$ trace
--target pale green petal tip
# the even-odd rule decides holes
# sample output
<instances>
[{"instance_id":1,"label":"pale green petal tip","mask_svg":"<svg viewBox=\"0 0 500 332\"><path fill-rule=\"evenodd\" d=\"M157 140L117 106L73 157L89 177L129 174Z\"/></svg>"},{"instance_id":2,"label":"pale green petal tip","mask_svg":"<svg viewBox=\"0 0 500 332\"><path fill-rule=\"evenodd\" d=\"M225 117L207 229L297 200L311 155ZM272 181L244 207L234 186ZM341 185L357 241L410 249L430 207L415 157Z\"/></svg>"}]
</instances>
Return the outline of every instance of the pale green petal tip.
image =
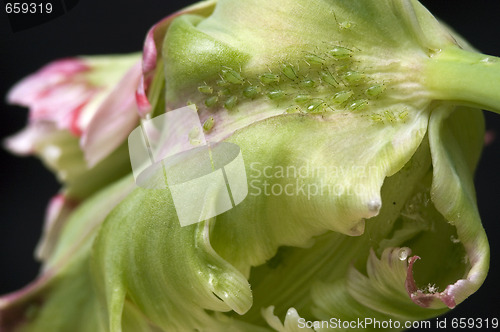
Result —
<instances>
[{"instance_id":1,"label":"pale green petal tip","mask_svg":"<svg viewBox=\"0 0 500 332\"><path fill-rule=\"evenodd\" d=\"M281 321L274 313L274 306L270 306L266 308L262 308L261 313L266 322L277 332L292 332L307 331L314 332L315 330L306 327L306 320L300 316L295 308L289 308L287 312L283 324Z\"/></svg>"}]
</instances>

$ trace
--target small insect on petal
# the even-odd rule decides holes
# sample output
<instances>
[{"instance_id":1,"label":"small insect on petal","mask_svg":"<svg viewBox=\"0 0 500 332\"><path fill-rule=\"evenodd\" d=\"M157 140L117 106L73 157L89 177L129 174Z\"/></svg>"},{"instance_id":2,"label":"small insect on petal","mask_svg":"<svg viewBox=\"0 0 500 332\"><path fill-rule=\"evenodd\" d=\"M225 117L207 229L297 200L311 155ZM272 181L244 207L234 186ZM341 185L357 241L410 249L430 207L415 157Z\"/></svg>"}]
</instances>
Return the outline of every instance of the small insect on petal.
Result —
<instances>
[{"instance_id":1,"label":"small insect on petal","mask_svg":"<svg viewBox=\"0 0 500 332\"><path fill-rule=\"evenodd\" d=\"M241 74L232 69L228 68L222 70L222 76L225 81L234 84L242 84L244 83L244 79L242 78Z\"/></svg>"},{"instance_id":2,"label":"small insect on petal","mask_svg":"<svg viewBox=\"0 0 500 332\"><path fill-rule=\"evenodd\" d=\"M333 102L337 104L341 104L345 102L354 94L353 91L342 91L337 93L336 93L332 99Z\"/></svg>"},{"instance_id":3,"label":"small insect on petal","mask_svg":"<svg viewBox=\"0 0 500 332\"><path fill-rule=\"evenodd\" d=\"M296 106L291 106L286 109L286 113L290 114L297 113L301 112L301 110L300 106L294 105Z\"/></svg>"},{"instance_id":4,"label":"small insect on petal","mask_svg":"<svg viewBox=\"0 0 500 332\"><path fill-rule=\"evenodd\" d=\"M226 87L230 85L230 83L224 80L219 80L215 83L220 87Z\"/></svg>"},{"instance_id":5,"label":"small insect on petal","mask_svg":"<svg viewBox=\"0 0 500 332\"><path fill-rule=\"evenodd\" d=\"M198 137L199 133L199 128L197 127L193 127L190 131L188 135L188 136L190 139L194 139Z\"/></svg>"},{"instance_id":6,"label":"small insect on petal","mask_svg":"<svg viewBox=\"0 0 500 332\"><path fill-rule=\"evenodd\" d=\"M199 138L198 137L200 133L200 131L198 127L193 127L190 131L188 135L189 141L191 145L195 146L201 144L201 142Z\"/></svg>"},{"instance_id":7,"label":"small insect on petal","mask_svg":"<svg viewBox=\"0 0 500 332\"><path fill-rule=\"evenodd\" d=\"M383 123L384 121L384 117L382 115L378 114L371 114L370 116L373 121L377 123Z\"/></svg>"},{"instance_id":8,"label":"small insect on petal","mask_svg":"<svg viewBox=\"0 0 500 332\"><path fill-rule=\"evenodd\" d=\"M399 119L403 121L405 121L408 116L409 112L406 110L402 111L398 114Z\"/></svg>"},{"instance_id":9,"label":"small insect on petal","mask_svg":"<svg viewBox=\"0 0 500 332\"><path fill-rule=\"evenodd\" d=\"M368 101L365 99L354 100L349 106L349 109L354 110L361 110L365 109L368 105Z\"/></svg>"},{"instance_id":10,"label":"small insect on petal","mask_svg":"<svg viewBox=\"0 0 500 332\"><path fill-rule=\"evenodd\" d=\"M270 73L266 73L259 76L260 81L264 84L266 84L279 83L280 79L279 75Z\"/></svg>"},{"instance_id":11,"label":"small insect on petal","mask_svg":"<svg viewBox=\"0 0 500 332\"><path fill-rule=\"evenodd\" d=\"M328 52L329 55L338 60L350 58L352 54L352 51L344 47L338 46L336 47L335 47L329 51Z\"/></svg>"},{"instance_id":12,"label":"small insect on petal","mask_svg":"<svg viewBox=\"0 0 500 332\"><path fill-rule=\"evenodd\" d=\"M365 92L367 96L374 97L375 97L383 93L386 89L386 88L384 85L378 84L368 88Z\"/></svg>"},{"instance_id":13,"label":"small insect on petal","mask_svg":"<svg viewBox=\"0 0 500 332\"><path fill-rule=\"evenodd\" d=\"M309 102L312 98L311 96L307 95L297 95L294 99L295 102L299 104L303 104Z\"/></svg>"},{"instance_id":14,"label":"small insect on petal","mask_svg":"<svg viewBox=\"0 0 500 332\"><path fill-rule=\"evenodd\" d=\"M387 109L384 113L384 116L387 121L391 123L397 122L396 121L396 119L393 112L388 110Z\"/></svg>"},{"instance_id":15,"label":"small insect on petal","mask_svg":"<svg viewBox=\"0 0 500 332\"><path fill-rule=\"evenodd\" d=\"M248 86L248 87L244 89L243 94L246 98L254 99L261 91L261 88L258 86Z\"/></svg>"},{"instance_id":16,"label":"small insect on petal","mask_svg":"<svg viewBox=\"0 0 500 332\"><path fill-rule=\"evenodd\" d=\"M350 29L355 26L353 22L346 21L344 22L340 22L338 25L341 30L345 30Z\"/></svg>"},{"instance_id":17,"label":"small insect on petal","mask_svg":"<svg viewBox=\"0 0 500 332\"><path fill-rule=\"evenodd\" d=\"M291 80L295 80L299 78L298 77L292 64L282 64L281 67L281 69L284 75Z\"/></svg>"},{"instance_id":18,"label":"small insect on petal","mask_svg":"<svg viewBox=\"0 0 500 332\"><path fill-rule=\"evenodd\" d=\"M301 81L300 84L299 84L301 88L309 89L310 88L314 88L316 86L316 82L312 80L305 80Z\"/></svg>"},{"instance_id":19,"label":"small insect on petal","mask_svg":"<svg viewBox=\"0 0 500 332\"><path fill-rule=\"evenodd\" d=\"M323 101L317 101L317 102L310 104L307 108L307 113L321 113L326 112L327 108L328 108L328 104L327 104Z\"/></svg>"},{"instance_id":20,"label":"small insect on petal","mask_svg":"<svg viewBox=\"0 0 500 332\"><path fill-rule=\"evenodd\" d=\"M218 101L218 96L213 96L211 97L210 97L205 100L205 104L207 107L211 107L215 105Z\"/></svg>"},{"instance_id":21,"label":"small insect on petal","mask_svg":"<svg viewBox=\"0 0 500 332\"><path fill-rule=\"evenodd\" d=\"M231 96L225 101L224 106L226 109L231 110L236 106L237 102L237 97L235 96Z\"/></svg>"},{"instance_id":22,"label":"small insect on petal","mask_svg":"<svg viewBox=\"0 0 500 332\"><path fill-rule=\"evenodd\" d=\"M344 79L349 82L352 83L357 82L361 80L365 77L364 74L360 73L356 71L349 71L344 75Z\"/></svg>"},{"instance_id":23,"label":"small insect on petal","mask_svg":"<svg viewBox=\"0 0 500 332\"><path fill-rule=\"evenodd\" d=\"M201 92L201 93L209 95L213 93L213 88L207 85L203 85L198 87L199 92Z\"/></svg>"},{"instance_id":24,"label":"small insect on petal","mask_svg":"<svg viewBox=\"0 0 500 332\"><path fill-rule=\"evenodd\" d=\"M231 90L227 88L226 88L219 90L218 95L221 96L226 96L231 94Z\"/></svg>"},{"instance_id":25,"label":"small insect on petal","mask_svg":"<svg viewBox=\"0 0 500 332\"><path fill-rule=\"evenodd\" d=\"M285 95L283 91L278 89L279 90L272 90L267 93L267 96L272 100L277 100L283 98Z\"/></svg>"},{"instance_id":26,"label":"small insect on petal","mask_svg":"<svg viewBox=\"0 0 500 332\"><path fill-rule=\"evenodd\" d=\"M307 64L312 65L323 65L325 61L326 60L314 54L310 53L309 53L304 56L304 57Z\"/></svg>"},{"instance_id":27,"label":"small insect on petal","mask_svg":"<svg viewBox=\"0 0 500 332\"><path fill-rule=\"evenodd\" d=\"M194 103L190 101L189 100L186 104L187 106L196 111L198 111L198 106Z\"/></svg>"},{"instance_id":28,"label":"small insect on petal","mask_svg":"<svg viewBox=\"0 0 500 332\"><path fill-rule=\"evenodd\" d=\"M322 80L330 85L334 86L338 86L338 83L333 76L329 70L327 70L321 72L320 76Z\"/></svg>"},{"instance_id":29,"label":"small insect on petal","mask_svg":"<svg viewBox=\"0 0 500 332\"><path fill-rule=\"evenodd\" d=\"M205 121L203 125L203 129L205 132L209 132L214 126L215 122L214 118L211 116Z\"/></svg>"}]
</instances>

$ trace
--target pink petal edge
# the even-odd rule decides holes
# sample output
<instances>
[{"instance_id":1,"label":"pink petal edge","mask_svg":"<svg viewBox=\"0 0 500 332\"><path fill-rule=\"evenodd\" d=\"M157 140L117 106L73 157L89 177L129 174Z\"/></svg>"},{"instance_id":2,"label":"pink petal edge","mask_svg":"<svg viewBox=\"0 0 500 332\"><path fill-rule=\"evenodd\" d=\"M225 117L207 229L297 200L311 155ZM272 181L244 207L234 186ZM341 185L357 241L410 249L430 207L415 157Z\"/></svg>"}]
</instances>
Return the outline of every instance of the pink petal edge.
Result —
<instances>
[{"instance_id":1,"label":"pink petal edge","mask_svg":"<svg viewBox=\"0 0 500 332\"><path fill-rule=\"evenodd\" d=\"M178 16L189 13L201 13L215 5L215 1L204 1L206 2L197 3L180 10L164 18L151 27L146 36L143 47L142 68L142 76L135 95L137 104L139 109L140 116L143 117L151 111L151 104L147 97L148 92L155 73L159 56L161 56L161 45L167 30L171 22Z\"/></svg>"},{"instance_id":2,"label":"pink petal edge","mask_svg":"<svg viewBox=\"0 0 500 332\"><path fill-rule=\"evenodd\" d=\"M47 86L56 85L64 80L69 76L90 70L90 68L82 59L76 58L64 58L52 62L46 65L37 71L24 78L13 86L7 95L7 102L13 104L24 106L30 106L37 99L39 95L45 93Z\"/></svg>"},{"instance_id":3,"label":"pink petal edge","mask_svg":"<svg viewBox=\"0 0 500 332\"><path fill-rule=\"evenodd\" d=\"M412 256L408 261L407 276L405 282L405 287L412 301L416 304L422 307L426 308L430 307L432 303L437 299L443 302L447 306L452 309L456 306L454 294L451 290L453 285L449 285L443 292L437 293L425 293L421 290L419 290L417 286L413 277L413 266L416 261L421 258L418 256ZM457 283L461 282L459 280Z\"/></svg>"}]
</instances>

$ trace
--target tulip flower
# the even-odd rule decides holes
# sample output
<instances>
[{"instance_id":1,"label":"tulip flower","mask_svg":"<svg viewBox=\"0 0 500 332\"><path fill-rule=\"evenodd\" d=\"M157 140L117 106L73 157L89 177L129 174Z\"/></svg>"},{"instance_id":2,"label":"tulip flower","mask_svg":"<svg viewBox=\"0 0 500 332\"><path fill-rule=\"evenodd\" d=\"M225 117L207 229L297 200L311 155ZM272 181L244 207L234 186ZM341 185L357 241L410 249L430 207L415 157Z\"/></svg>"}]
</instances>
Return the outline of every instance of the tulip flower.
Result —
<instances>
[{"instance_id":1,"label":"tulip flower","mask_svg":"<svg viewBox=\"0 0 500 332\"><path fill-rule=\"evenodd\" d=\"M0 298L0 326L11 330L60 331L320 331L347 328L340 323L367 319L391 323L391 329L403 330L412 322L441 315L467 299L482 285L489 267L489 247L477 208L473 178L484 140L484 121L481 109L500 113L500 58L482 54L438 21L417 0L328 0L310 1L221 0L200 2L157 23L146 36L141 74L135 94L138 110L145 121L189 105L196 108L207 141L233 143L241 149L248 181L248 197L227 212L188 226L180 225L172 190L135 187L132 174L104 187L70 212L44 264L42 275L24 290ZM376 330L374 324L356 327Z\"/></svg>"},{"instance_id":2,"label":"tulip flower","mask_svg":"<svg viewBox=\"0 0 500 332\"><path fill-rule=\"evenodd\" d=\"M140 76L140 54L114 56L95 56L61 59L48 64L35 73L27 77L14 86L7 96L7 102L30 108L28 126L17 134L7 139L5 143L7 149L19 155L28 155L33 154L39 156L50 169L54 170L61 181L66 184L66 194L75 199L84 198L115 178L117 174L123 175L129 170L126 150L122 146L129 133L138 123L139 115L134 95Z\"/></svg>"}]
</instances>

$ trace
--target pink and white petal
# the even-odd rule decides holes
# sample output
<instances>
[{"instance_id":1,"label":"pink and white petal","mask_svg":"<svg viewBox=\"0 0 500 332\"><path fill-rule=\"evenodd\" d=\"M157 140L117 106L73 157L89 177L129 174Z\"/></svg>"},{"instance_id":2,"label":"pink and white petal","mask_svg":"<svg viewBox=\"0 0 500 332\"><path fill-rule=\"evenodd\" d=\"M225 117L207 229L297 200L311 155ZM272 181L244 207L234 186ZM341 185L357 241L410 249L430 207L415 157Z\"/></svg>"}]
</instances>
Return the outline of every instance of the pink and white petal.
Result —
<instances>
[{"instance_id":1,"label":"pink and white petal","mask_svg":"<svg viewBox=\"0 0 500 332\"><path fill-rule=\"evenodd\" d=\"M39 122L30 124L25 128L16 134L5 139L3 143L5 148L14 154L26 156L34 153L36 149L36 143L48 134L56 129L54 125L50 123Z\"/></svg>"},{"instance_id":2,"label":"pink and white petal","mask_svg":"<svg viewBox=\"0 0 500 332\"><path fill-rule=\"evenodd\" d=\"M76 58L68 58L55 61L48 64L36 72L23 79L14 86L9 92L7 96L7 101L10 103L30 107L49 89L53 86L68 81L71 77L90 70L90 68L83 60Z\"/></svg>"},{"instance_id":3,"label":"pink and white petal","mask_svg":"<svg viewBox=\"0 0 500 332\"><path fill-rule=\"evenodd\" d=\"M208 1L203 1L187 7L166 17L154 25L147 33L143 48L142 67L142 77L136 93L137 104L139 107L140 116L144 116L151 111L151 105L147 97L148 91L157 67L157 63L161 56L161 46L167 30L173 20L177 17L184 14L193 14L207 16L211 14L215 6L216 0L210 0Z\"/></svg>"},{"instance_id":4,"label":"pink and white petal","mask_svg":"<svg viewBox=\"0 0 500 332\"><path fill-rule=\"evenodd\" d=\"M69 130L79 137L80 128L75 128L75 122L81 109L95 96L99 89L90 87L85 84L64 84L62 85L54 86L48 93L38 99L30 108L30 121L49 121L55 123L58 128Z\"/></svg>"},{"instance_id":5,"label":"pink and white petal","mask_svg":"<svg viewBox=\"0 0 500 332\"><path fill-rule=\"evenodd\" d=\"M138 124L139 116L135 97L135 93L141 76L141 63L139 62L130 69L100 105L85 131L80 142L89 169L95 165L120 145L127 138L130 133Z\"/></svg>"}]
</instances>

